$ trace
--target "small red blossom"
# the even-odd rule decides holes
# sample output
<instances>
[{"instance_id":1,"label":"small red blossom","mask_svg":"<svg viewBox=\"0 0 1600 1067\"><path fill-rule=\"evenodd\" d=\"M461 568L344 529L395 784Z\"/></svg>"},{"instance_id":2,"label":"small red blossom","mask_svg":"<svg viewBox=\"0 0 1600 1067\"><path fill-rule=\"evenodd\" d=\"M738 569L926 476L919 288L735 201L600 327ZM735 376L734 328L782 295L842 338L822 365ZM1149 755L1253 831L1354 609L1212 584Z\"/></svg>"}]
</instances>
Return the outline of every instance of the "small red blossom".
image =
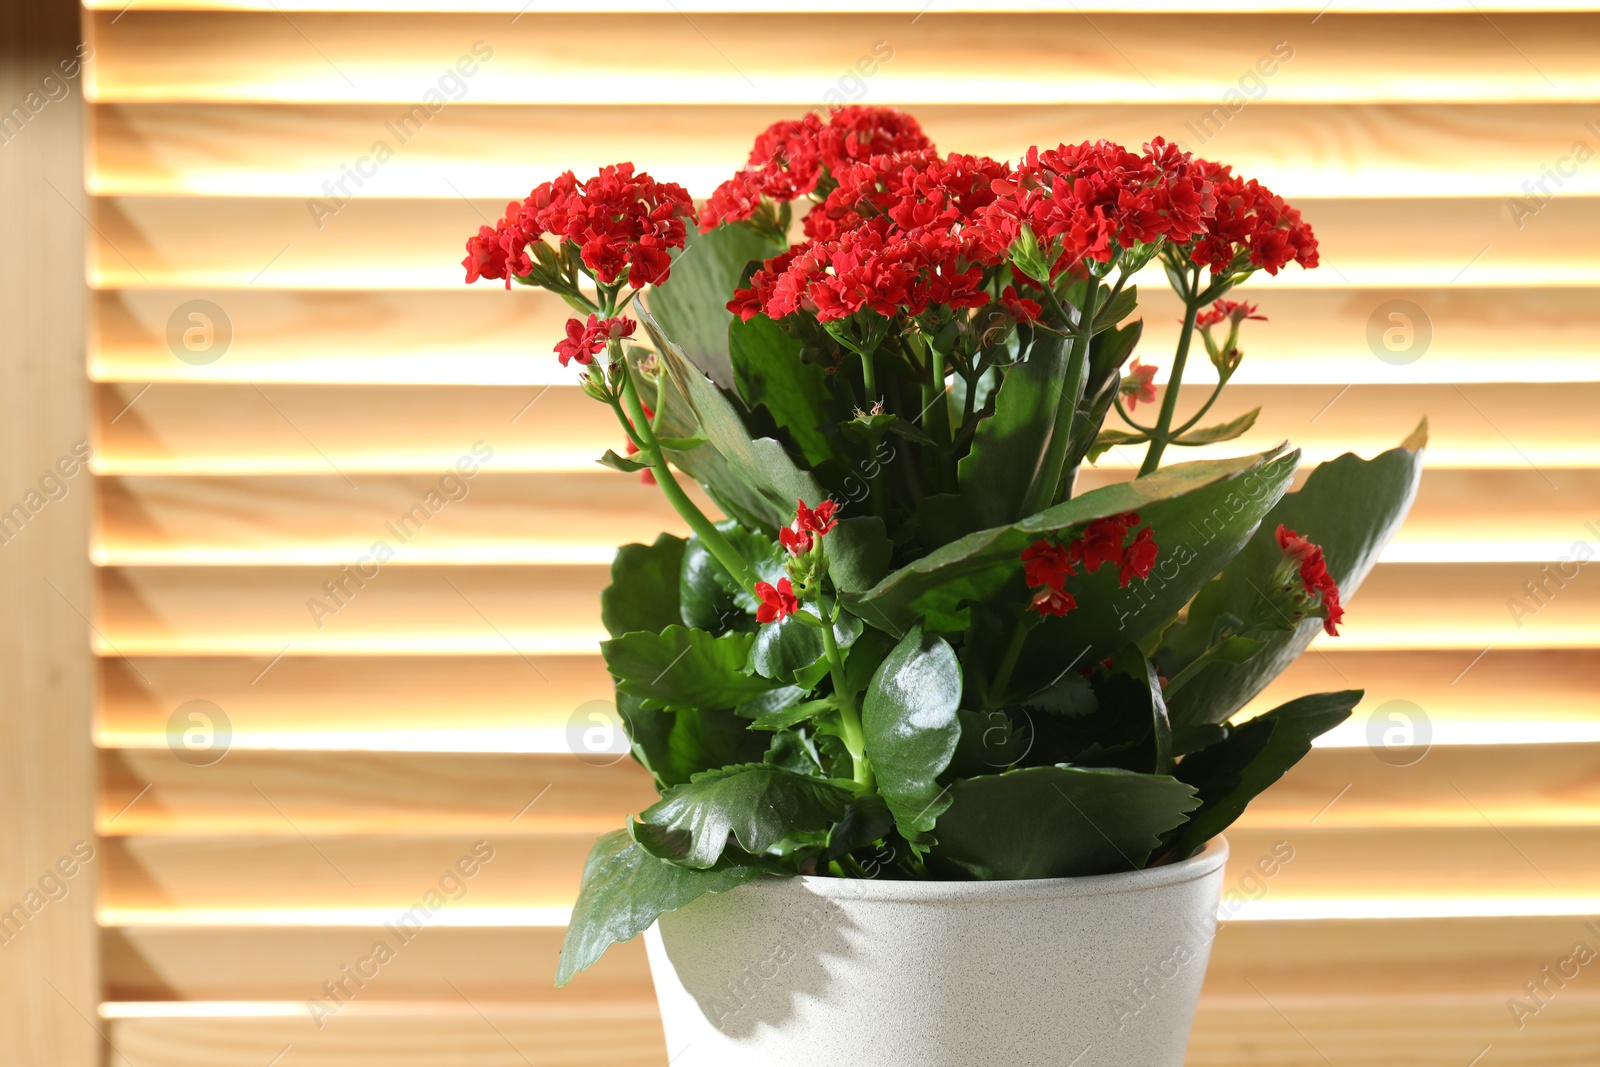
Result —
<instances>
[{"instance_id":1,"label":"small red blossom","mask_svg":"<svg viewBox=\"0 0 1600 1067\"><path fill-rule=\"evenodd\" d=\"M1136 577L1142 580L1147 578L1154 564L1158 554L1158 547L1153 540L1153 532L1149 526L1139 530L1133 541L1125 548L1119 570L1119 585L1126 588L1132 578Z\"/></svg>"},{"instance_id":2,"label":"small red blossom","mask_svg":"<svg viewBox=\"0 0 1600 1067\"><path fill-rule=\"evenodd\" d=\"M779 538L780 542L790 555L798 557L810 551L815 543L814 535L808 531L799 531L786 527L779 530Z\"/></svg>"},{"instance_id":3,"label":"small red blossom","mask_svg":"<svg viewBox=\"0 0 1600 1067\"><path fill-rule=\"evenodd\" d=\"M1157 388L1152 380L1159 367L1143 364L1137 357L1130 362L1127 375L1123 379L1119 390L1125 401L1129 412L1136 410L1139 403L1154 403L1157 398Z\"/></svg>"},{"instance_id":4,"label":"small red blossom","mask_svg":"<svg viewBox=\"0 0 1600 1067\"><path fill-rule=\"evenodd\" d=\"M1047 586L1036 591L1030 602L1030 606L1042 616L1063 616L1077 607L1077 603L1073 595L1065 591Z\"/></svg>"},{"instance_id":5,"label":"small red blossom","mask_svg":"<svg viewBox=\"0 0 1600 1067\"><path fill-rule=\"evenodd\" d=\"M1337 625L1342 621L1344 614L1337 585L1327 569L1324 553L1320 547L1280 523L1276 531L1276 538L1281 551L1298 565L1298 574L1306 606L1319 605L1319 613L1323 619L1325 632L1330 636L1338 636Z\"/></svg>"},{"instance_id":6,"label":"small red blossom","mask_svg":"<svg viewBox=\"0 0 1600 1067\"><path fill-rule=\"evenodd\" d=\"M1000 304L1018 323L1036 324L1042 312L1041 305L1033 300L1020 297L1015 287L1007 285L1003 290L1000 299Z\"/></svg>"},{"instance_id":7,"label":"small red blossom","mask_svg":"<svg viewBox=\"0 0 1600 1067\"><path fill-rule=\"evenodd\" d=\"M765 624L779 621L796 613L799 609L799 603L793 592L792 584L789 578L785 577L779 580L776 586L766 582L757 582L754 587L754 591L761 601L756 617L759 623Z\"/></svg>"},{"instance_id":8,"label":"small red blossom","mask_svg":"<svg viewBox=\"0 0 1600 1067\"><path fill-rule=\"evenodd\" d=\"M837 523L836 515L838 508L837 502L831 499L824 499L813 509L806 506L802 500L797 500L796 519L793 528L795 532L807 532L824 535L831 531Z\"/></svg>"},{"instance_id":9,"label":"small red blossom","mask_svg":"<svg viewBox=\"0 0 1600 1067\"><path fill-rule=\"evenodd\" d=\"M554 349L562 366L567 366L571 360L586 366L592 363L594 355L601 351L610 340L621 340L633 335L636 325L633 320L620 316L601 320L596 314L590 314L586 323L575 318L568 319L565 329L566 337L555 345Z\"/></svg>"},{"instance_id":10,"label":"small red blossom","mask_svg":"<svg viewBox=\"0 0 1600 1067\"><path fill-rule=\"evenodd\" d=\"M1065 547L1046 540L1039 540L1022 552L1021 558L1025 565L1024 578L1029 587L1045 586L1058 590L1064 586L1066 577L1076 574Z\"/></svg>"},{"instance_id":11,"label":"small red blossom","mask_svg":"<svg viewBox=\"0 0 1600 1067\"><path fill-rule=\"evenodd\" d=\"M1259 268L1273 274L1292 261L1309 270L1319 265L1318 244L1311 227L1305 223L1299 211L1253 179L1247 180L1232 173L1231 167L1195 159L1196 170L1214 188L1215 208L1189 254L1197 265L1209 266L1213 275L1229 275L1241 259L1245 269Z\"/></svg>"},{"instance_id":12,"label":"small red blossom","mask_svg":"<svg viewBox=\"0 0 1600 1067\"><path fill-rule=\"evenodd\" d=\"M1217 301L1208 309L1197 315L1196 324L1200 329L1208 329L1225 321L1234 326L1245 320L1267 321L1266 316L1257 313L1259 307L1252 303L1222 299Z\"/></svg>"}]
</instances>

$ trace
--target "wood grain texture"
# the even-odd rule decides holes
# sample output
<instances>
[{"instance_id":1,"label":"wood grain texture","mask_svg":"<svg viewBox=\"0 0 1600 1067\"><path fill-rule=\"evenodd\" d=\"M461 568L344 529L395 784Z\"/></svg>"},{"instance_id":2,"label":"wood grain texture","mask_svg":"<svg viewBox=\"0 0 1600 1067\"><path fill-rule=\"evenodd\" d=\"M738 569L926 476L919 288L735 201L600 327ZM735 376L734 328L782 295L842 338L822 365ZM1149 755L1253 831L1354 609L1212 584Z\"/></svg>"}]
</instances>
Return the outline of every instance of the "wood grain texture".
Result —
<instances>
[{"instance_id":1,"label":"wood grain texture","mask_svg":"<svg viewBox=\"0 0 1600 1067\"><path fill-rule=\"evenodd\" d=\"M445 473L476 444L493 451L480 468L497 472L593 471L598 456L618 445L622 433L611 411L581 394L577 387L398 386L228 385L160 384L143 391L130 383L98 388L95 472L107 475L177 475L312 474L344 477L357 489L366 473ZM1396 447L1425 416L1429 421L1428 467L1528 471L1560 493L1562 469L1592 467L1600 450L1600 431L1587 413L1600 401L1600 383L1507 383L1503 384L1230 386L1212 412L1218 423L1260 406L1263 414L1248 434L1222 446L1182 451L1175 461L1266 451L1286 439L1299 446L1310 465L1352 450L1367 456ZM1136 468L1143 452L1121 446L1100 459L1104 469ZM1198 408L1210 390L1189 386L1180 401L1179 417Z\"/></svg>"},{"instance_id":2,"label":"wood grain texture","mask_svg":"<svg viewBox=\"0 0 1600 1067\"><path fill-rule=\"evenodd\" d=\"M568 169L584 175L618 160L617 129L629 130L625 155L656 178L681 183L700 199L743 164L756 134L773 122L795 116L794 105L483 105L469 98L430 119L425 133L402 144L390 128L395 108L381 105L297 104L104 104L97 106L89 187L96 196L278 196L339 198L323 186L345 180L347 191L365 197L483 197L512 198ZM1194 104L1035 104L918 107L917 120L941 149L1015 160L1031 145L1049 146L1094 135L1137 146L1159 134L1209 158L1224 159L1288 197L1382 197L1425 188L1431 196L1526 197L1522 184L1566 154L1600 113L1587 104L1293 104L1215 112ZM358 190L345 171L380 142L397 150ZM1576 167L1561 183L1563 196L1600 193L1600 175Z\"/></svg>"},{"instance_id":3,"label":"wood grain texture","mask_svg":"<svg viewBox=\"0 0 1600 1067\"><path fill-rule=\"evenodd\" d=\"M986 102L1215 102L1281 40L1295 53L1270 81L1273 102L1564 101L1594 98L1597 80L1585 43L1596 32L1593 14L1503 15L1489 22L1479 14L1369 16L1328 13L1311 25L1304 14L1159 16L1055 14L985 15L939 14L909 22L904 14L790 15L707 14L690 21L675 13L603 15L529 13L510 25L502 14L419 14L393 21L376 15L308 13L289 22L276 13L210 15L134 10L118 18L108 10L90 15L99 60L88 91L96 102L197 101L414 102L478 40L495 50L461 93L478 103L632 103L642 99L675 104L728 100L814 104L880 40L894 48L894 60L872 80L873 97L911 104ZM649 69L640 71L638 56L651 56ZM597 37L608 42L600 54L591 46Z\"/></svg>"},{"instance_id":4,"label":"wood grain texture","mask_svg":"<svg viewBox=\"0 0 1600 1067\"><path fill-rule=\"evenodd\" d=\"M96 288L246 288L259 283L286 288L343 289L456 289L464 283L461 262L466 239L501 216L509 197L526 195L524 181L497 197L471 200L444 194L431 198L353 198L333 217L324 217L302 198L102 197L94 202L89 278ZM1399 198L1392 190L1383 199L1298 199L1296 205L1317 231L1323 264L1312 272L1293 268L1250 282L1251 293L1268 294L1289 288L1444 288L1460 283L1482 287L1593 286L1600 274L1600 200L1581 197L1554 198L1534 218L1517 218L1503 198ZM1149 268L1139 278L1149 286L1163 285L1158 268Z\"/></svg>"},{"instance_id":5,"label":"wood grain texture","mask_svg":"<svg viewBox=\"0 0 1600 1067\"><path fill-rule=\"evenodd\" d=\"M544 291L480 286L405 292L324 292L313 290L99 290L93 295L90 376L105 382L288 383L535 385L572 380L550 355L570 310ZM1252 322L1243 342L1247 355L1233 380L1239 384L1401 384L1524 381L1593 381L1600 377L1600 304L1589 289L1478 289L1368 290L1339 288L1332 272L1318 272L1335 288L1275 291L1258 299L1269 322ZM234 333L228 348L216 361L199 365L176 358L167 340L168 323L181 305L192 299L208 299L224 309ZM1163 283L1143 285L1139 301L1146 334L1138 353L1147 362L1167 365L1179 330L1180 305ZM1415 361L1401 365L1370 357L1368 325L1400 326L1380 309L1394 300L1412 303L1417 327L1432 333ZM1191 368L1192 381L1205 382L1212 370L1208 364ZM1538 352L1537 360L1508 361L1507 352Z\"/></svg>"},{"instance_id":6,"label":"wood grain texture","mask_svg":"<svg viewBox=\"0 0 1600 1067\"><path fill-rule=\"evenodd\" d=\"M7 608L0 652L0 1026L4 1060L22 1067L89 1067L100 1062L94 1012L99 993L93 904L100 867L93 855L93 753L89 736L93 676L85 620L94 592L86 553L92 479L77 463L89 434L87 392L82 372L86 303L82 275L86 203L81 184L84 126L80 83L58 77L81 39L77 6L65 2L0 6L0 203L0 322L5 323L0 357L0 594Z\"/></svg>"}]
</instances>

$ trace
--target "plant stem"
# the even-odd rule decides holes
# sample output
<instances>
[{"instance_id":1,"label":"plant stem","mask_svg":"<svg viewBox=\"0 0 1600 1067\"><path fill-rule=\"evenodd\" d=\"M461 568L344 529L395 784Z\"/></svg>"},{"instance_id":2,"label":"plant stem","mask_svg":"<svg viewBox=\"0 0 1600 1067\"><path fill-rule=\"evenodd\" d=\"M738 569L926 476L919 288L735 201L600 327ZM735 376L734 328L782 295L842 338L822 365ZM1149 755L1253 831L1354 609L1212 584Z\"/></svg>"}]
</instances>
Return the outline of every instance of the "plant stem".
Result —
<instances>
[{"instance_id":1,"label":"plant stem","mask_svg":"<svg viewBox=\"0 0 1600 1067\"><path fill-rule=\"evenodd\" d=\"M869 411L878 399L874 364L875 350L869 351L861 349L857 349L862 365L865 399L865 405Z\"/></svg>"},{"instance_id":2,"label":"plant stem","mask_svg":"<svg viewBox=\"0 0 1600 1067\"><path fill-rule=\"evenodd\" d=\"M1018 619L994 677L987 688L984 697L984 702L987 709L998 707L1019 661L1027 634L1032 628L1031 621L1025 617Z\"/></svg>"},{"instance_id":3,"label":"plant stem","mask_svg":"<svg viewBox=\"0 0 1600 1067\"><path fill-rule=\"evenodd\" d=\"M1172 438L1177 439L1194 427L1206 414L1219 396L1227 382L1228 378L1221 378L1210 396L1196 413L1181 426L1172 432Z\"/></svg>"},{"instance_id":4,"label":"plant stem","mask_svg":"<svg viewBox=\"0 0 1600 1067\"><path fill-rule=\"evenodd\" d=\"M1175 434L1170 432L1180 391L1182 378L1195 330L1195 323L1200 307L1196 292L1200 267L1195 267L1185 292L1179 293L1185 300L1186 312L1169 380L1156 426L1151 433L1151 441L1139 473L1140 478L1157 470L1163 452Z\"/></svg>"},{"instance_id":5,"label":"plant stem","mask_svg":"<svg viewBox=\"0 0 1600 1067\"><path fill-rule=\"evenodd\" d=\"M852 758L854 781L869 790L874 784L874 775L866 759L864 735L854 697L847 684L844 663L834 635L832 624L824 618L821 629L825 652L839 707L842 729L842 739Z\"/></svg>"},{"instance_id":6,"label":"plant stem","mask_svg":"<svg viewBox=\"0 0 1600 1067\"><path fill-rule=\"evenodd\" d=\"M1099 287L1098 281L1091 275L1087 288L1084 305L1079 317L1078 328L1072 335L1066 379L1063 384L1055 415L1055 424L1024 516L1039 513L1052 505L1063 476L1063 469L1079 402L1087 379L1089 348L1093 333L1093 324ZM1045 291L1052 294L1052 301L1060 307L1051 287L1047 286Z\"/></svg>"},{"instance_id":7,"label":"plant stem","mask_svg":"<svg viewBox=\"0 0 1600 1067\"><path fill-rule=\"evenodd\" d=\"M1162 687L1163 700L1169 699L1185 684L1211 663L1213 657L1230 638L1225 634L1217 643L1203 652L1182 669Z\"/></svg>"},{"instance_id":8,"label":"plant stem","mask_svg":"<svg viewBox=\"0 0 1600 1067\"><path fill-rule=\"evenodd\" d=\"M631 369L622 356L619 342L611 341L611 359L621 367L621 397L638 436L641 453L647 460L663 494L700 539L702 543L743 589L752 590L758 578L752 567L687 495L672 472L638 396Z\"/></svg>"}]
</instances>

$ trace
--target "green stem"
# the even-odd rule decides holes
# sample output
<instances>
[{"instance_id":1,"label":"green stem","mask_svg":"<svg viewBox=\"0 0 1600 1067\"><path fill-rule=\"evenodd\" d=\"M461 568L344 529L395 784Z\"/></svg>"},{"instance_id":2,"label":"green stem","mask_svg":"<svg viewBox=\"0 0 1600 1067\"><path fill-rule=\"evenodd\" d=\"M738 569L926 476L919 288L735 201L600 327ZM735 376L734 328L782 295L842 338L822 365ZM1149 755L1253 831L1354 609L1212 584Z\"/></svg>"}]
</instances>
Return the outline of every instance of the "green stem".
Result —
<instances>
[{"instance_id":1,"label":"green stem","mask_svg":"<svg viewBox=\"0 0 1600 1067\"><path fill-rule=\"evenodd\" d=\"M1153 432L1153 428L1144 426L1135 421L1124 406L1120 394L1113 399L1115 407L1119 414L1126 423L1133 428L1147 435Z\"/></svg>"},{"instance_id":2,"label":"green stem","mask_svg":"<svg viewBox=\"0 0 1600 1067\"><path fill-rule=\"evenodd\" d=\"M831 624L824 619L821 629L826 657L839 706L842 730L842 739L852 758L854 782L870 790L874 784L874 775L866 758L864 734L854 697L847 684L844 662L837 644Z\"/></svg>"},{"instance_id":3,"label":"green stem","mask_svg":"<svg viewBox=\"0 0 1600 1067\"><path fill-rule=\"evenodd\" d=\"M1211 663L1213 657L1231 637L1224 635L1222 639L1202 653L1182 669L1162 687L1163 700L1169 700L1184 685Z\"/></svg>"},{"instance_id":4,"label":"green stem","mask_svg":"<svg viewBox=\"0 0 1600 1067\"><path fill-rule=\"evenodd\" d=\"M1169 379L1156 426L1151 433L1151 441L1139 473L1140 478L1157 470L1163 452L1174 435L1170 432L1180 391L1182 378L1195 330L1195 323L1201 305L1196 296L1199 268L1191 276L1186 290L1180 294L1185 300L1186 313Z\"/></svg>"},{"instance_id":5,"label":"green stem","mask_svg":"<svg viewBox=\"0 0 1600 1067\"><path fill-rule=\"evenodd\" d=\"M1194 427L1205 415L1209 411L1227 383L1228 378L1221 378L1212 393L1195 415L1178 428L1172 431L1171 438L1177 439Z\"/></svg>"},{"instance_id":6,"label":"green stem","mask_svg":"<svg viewBox=\"0 0 1600 1067\"><path fill-rule=\"evenodd\" d=\"M878 400L874 363L875 349L871 351L857 349L861 362L863 374L865 399L866 406L869 410Z\"/></svg>"},{"instance_id":7,"label":"green stem","mask_svg":"<svg viewBox=\"0 0 1600 1067\"><path fill-rule=\"evenodd\" d=\"M1089 348L1092 337L1099 283L1091 275L1087 288L1084 306L1080 314L1077 330L1073 332L1066 377L1055 415L1055 424L1025 515L1037 514L1052 505L1063 476L1063 468L1077 413L1078 403L1083 393L1087 377ZM1048 286L1045 291L1052 294L1052 301L1061 307Z\"/></svg>"},{"instance_id":8,"label":"green stem","mask_svg":"<svg viewBox=\"0 0 1600 1067\"><path fill-rule=\"evenodd\" d=\"M638 435L641 454L647 460L663 494L700 539L702 543L743 589L752 590L758 578L753 568L688 496L670 469L650 421L643 410L630 368L622 357L619 342L611 341L611 358L620 364L622 385L621 394L623 403Z\"/></svg>"},{"instance_id":9,"label":"green stem","mask_svg":"<svg viewBox=\"0 0 1600 1067\"><path fill-rule=\"evenodd\" d=\"M985 708L992 709L998 707L1019 661L1027 634L1032 628L1031 620L1024 617L1018 619L994 677L986 690L984 697Z\"/></svg>"}]
</instances>

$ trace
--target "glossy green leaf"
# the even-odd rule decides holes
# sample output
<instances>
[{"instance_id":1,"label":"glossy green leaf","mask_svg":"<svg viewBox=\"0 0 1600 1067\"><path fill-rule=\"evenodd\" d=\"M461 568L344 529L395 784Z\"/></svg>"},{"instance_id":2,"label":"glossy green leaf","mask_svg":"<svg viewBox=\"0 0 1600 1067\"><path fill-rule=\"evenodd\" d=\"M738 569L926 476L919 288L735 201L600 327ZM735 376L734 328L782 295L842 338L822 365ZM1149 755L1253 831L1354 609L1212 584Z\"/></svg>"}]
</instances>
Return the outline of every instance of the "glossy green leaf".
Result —
<instances>
[{"instance_id":1,"label":"glossy green leaf","mask_svg":"<svg viewBox=\"0 0 1600 1067\"><path fill-rule=\"evenodd\" d=\"M758 628L750 665L759 675L786 683L794 681L797 674L822 662L825 655L824 635L820 627L808 624L797 617L792 616L779 622L762 625ZM844 613L833 625L835 639L841 649L848 648L861 634L863 627L859 619ZM817 614L815 606L808 603L800 609L815 618Z\"/></svg>"},{"instance_id":2,"label":"glossy green leaf","mask_svg":"<svg viewBox=\"0 0 1600 1067\"><path fill-rule=\"evenodd\" d=\"M794 832L816 832L828 829L842 814L855 793L840 783L799 774L771 764L759 763L711 770L695 776L689 783L671 788L660 801L644 811L633 831L635 839L655 856L683 866L707 869L720 860L731 834L745 852L760 855Z\"/></svg>"},{"instance_id":3,"label":"glossy green leaf","mask_svg":"<svg viewBox=\"0 0 1600 1067\"><path fill-rule=\"evenodd\" d=\"M1357 690L1303 696L1231 729L1226 738L1181 759L1175 776L1195 787L1202 804L1168 841L1174 861L1188 858L1239 818L1249 803L1310 751L1313 739L1345 721L1364 694Z\"/></svg>"},{"instance_id":4,"label":"glossy green leaf","mask_svg":"<svg viewBox=\"0 0 1600 1067\"><path fill-rule=\"evenodd\" d=\"M678 909L704 894L726 891L752 881L763 873L759 868L727 862L709 870L691 870L657 859L632 840L627 831L615 831L598 839L586 862L580 893L568 925L557 974L557 985L566 985L575 975L595 963L610 945L628 941L651 926L659 916Z\"/></svg>"},{"instance_id":5,"label":"glossy green leaf","mask_svg":"<svg viewBox=\"0 0 1600 1067\"><path fill-rule=\"evenodd\" d=\"M1247 541L1260 519L1290 485L1299 453L1281 448L1258 456L1173 465L1146 477L1090 491L1015 524L971 533L893 572L865 594L845 594L846 605L869 624L901 633L922 618L933 632L959 632L967 627L970 603L1020 603L1026 596L1019 553L1041 535L1071 530L1093 520L1135 510L1153 528L1161 553L1149 578L1120 587L1113 567L1068 580L1080 606L1068 615L1036 627L1027 640L1046 663L1091 663L1165 623Z\"/></svg>"},{"instance_id":6,"label":"glossy green leaf","mask_svg":"<svg viewBox=\"0 0 1600 1067\"><path fill-rule=\"evenodd\" d=\"M728 329L734 373L739 392L749 407L764 406L810 467L844 458L837 432L829 433L850 417L821 365L802 359L802 343L765 315L758 315L747 321L734 317Z\"/></svg>"},{"instance_id":7,"label":"glossy green leaf","mask_svg":"<svg viewBox=\"0 0 1600 1067\"><path fill-rule=\"evenodd\" d=\"M1243 435L1253 427L1262 409L1257 407L1225 423L1192 430L1173 441L1172 445L1183 446L1200 446L1232 440Z\"/></svg>"},{"instance_id":8,"label":"glossy green leaf","mask_svg":"<svg viewBox=\"0 0 1600 1067\"><path fill-rule=\"evenodd\" d=\"M649 465L642 461L620 456L613 450L607 450L597 462L602 465L622 473L636 473L648 469Z\"/></svg>"},{"instance_id":9,"label":"glossy green leaf","mask_svg":"<svg viewBox=\"0 0 1600 1067\"><path fill-rule=\"evenodd\" d=\"M919 842L930 832L949 801L937 780L949 765L962 732L957 713L962 693L962 674L955 653L947 642L914 626L881 663L868 689L861 709L866 755L877 777L878 790L894 815L899 832L909 841Z\"/></svg>"},{"instance_id":10,"label":"glossy green leaf","mask_svg":"<svg viewBox=\"0 0 1600 1067\"><path fill-rule=\"evenodd\" d=\"M1062 384L1066 376L1069 354L1067 342L1059 336L1037 332L1025 360L1007 369L996 396L994 414L979 423L969 453L958 463L957 476L968 530L1002 526L1024 517L1042 463L1055 429L1056 413L1064 401Z\"/></svg>"},{"instance_id":11,"label":"glossy green leaf","mask_svg":"<svg viewBox=\"0 0 1600 1067\"><path fill-rule=\"evenodd\" d=\"M748 263L773 257L783 250L745 226L723 226L702 235L690 224L685 247L675 256L668 281L650 290L645 300L650 313L659 323L665 334L679 344L692 362L722 386L730 388L735 384L729 348L729 326L734 317L725 309Z\"/></svg>"},{"instance_id":12,"label":"glossy green leaf","mask_svg":"<svg viewBox=\"0 0 1600 1067\"><path fill-rule=\"evenodd\" d=\"M718 634L731 629L751 629L755 623L749 616L760 606L753 589L741 589L726 569L705 547L697 535L691 535L685 546L680 574L679 597L683 624ZM748 561L760 580L775 584L784 575L784 555L780 546L764 534L753 533L729 519L715 525L740 555Z\"/></svg>"},{"instance_id":13,"label":"glossy green leaf","mask_svg":"<svg viewBox=\"0 0 1600 1067\"><path fill-rule=\"evenodd\" d=\"M1348 453L1315 468L1300 489L1287 495L1268 513L1248 546L1224 569L1218 579L1199 591L1184 623L1173 627L1156 658L1164 674L1171 677L1217 640L1223 630L1250 617L1270 575L1281 559L1274 532L1282 523L1323 547L1328 568L1347 607L1383 548L1395 535L1409 510L1421 478L1426 432L1425 421L1401 446L1367 461ZM1175 726L1226 721L1296 659L1321 629L1319 620L1307 618L1293 631L1265 635L1265 648L1242 664L1213 663L1200 671L1172 698L1169 710Z\"/></svg>"},{"instance_id":14,"label":"glossy green leaf","mask_svg":"<svg viewBox=\"0 0 1600 1067\"><path fill-rule=\"evenodd\" d=\"M635 760L651 773L659 791L687 782L696 774L719 767L759 760L768 741L768 734L752 731L748 720L727 709L646 710L640 698L618 692L615 704L626 725Z\"/></svg>"},{"instance_id":15,"label":"glossy green leaf","mask_svg":"<svg viewBox=\"0 0 1600 1067\"><path fill-rule=\"evenodd\" d=\"M1024 879L1086 876L1140 868L1163 835L1181 824L1199 802L1192 787L1169 776L1139 774L1119 770L1040 765L957 781L951 788L951 804L939 821L939 841L928 857L930 869L943 876L985 879Z\"/></svg>"},{"instance_id":16,"label":"glossy green leaf","mask_svg":"<svg viewBox=\"0 0 1600 1067\"><path fill-rule=\"evenodd\" d=\"M683 539L667 534L660 534L653 545L629 544L618 548L611 567L611 582L601 594L601 620L613 637L636 631L658 632L680 621L679 602L679 576L685 545Z\"/></svg>"},{"instance_id":17,"label":"glossy green leaf","mask_svg":"<svg viewBox=\"0 0 1600 1067\"><path fill-rule=\"evenodd\" d=\"M744 673L755 635L734 632L719 636L674 625L658 633L636 632L602 642L601 652L620 692L643 698L649 706L710 709L731 708L776 686L772 680Z\"/></svg>"}]
</instances>

